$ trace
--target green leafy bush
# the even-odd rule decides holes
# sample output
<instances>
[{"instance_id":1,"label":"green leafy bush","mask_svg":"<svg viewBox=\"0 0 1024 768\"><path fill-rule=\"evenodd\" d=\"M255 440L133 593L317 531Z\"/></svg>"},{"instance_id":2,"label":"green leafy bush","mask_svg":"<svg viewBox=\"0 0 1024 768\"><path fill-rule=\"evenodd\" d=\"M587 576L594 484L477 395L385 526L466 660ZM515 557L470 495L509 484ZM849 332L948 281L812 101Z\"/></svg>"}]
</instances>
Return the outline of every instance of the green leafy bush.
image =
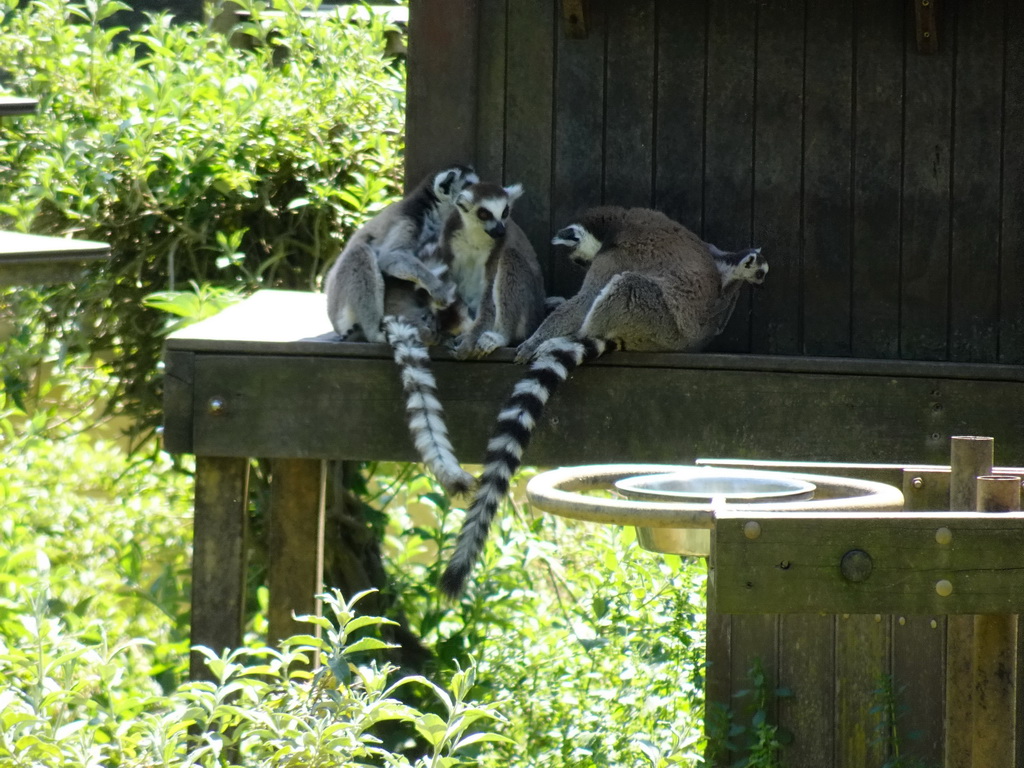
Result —
<instances>
[{"instance_id":1,"label":"green leafy bush","mask_svg":"<svg viewBox=\"0 0 1024 768\"><path fill-rule=\"evenodd\" d=\"M452 545L460 520L430 479L420 475L381 497L390 518L391 581L411 626L435 652L440 677L448 673L449 665L476 665L478 698L501 703L508 722L501 732L515 739L513 744L494 744L479 760L482 768L561 766L567 768L692 766L700 763L705 625L704 594L706 571L702 561L653 554L638 548L632 529L579 523L532 512L528 504L506 502L481 565L455 610L438 596L439 563L436 552Z\"/></svg>"},{"instance_id":2,"label":"green leafy bush","mask_svg":"<svg viewBox=\"0 0 1024 768\"><path fill-rule=\"evenodd\" d=\"M167 457L129 462L119 446L99 436L88 407L69 415L67 405L102 395L103 376L87 366L74 366L51 382L64 393L60 407L38 409L31 420L15 412L0 413L5 449L0 455L0 687L0 764L46 766L228 765L233 747L243 746L246 766L317 764L312 753L335 738L382 751L364 759L342 751L352 765L447 765L450 746L480 768L564 768L698 765L701 740L704 569L701 563L657 556L639 549L630 532L532 514L527 505L507 505L474 583L459 604L441 602L435 588L437 546L449 546L459 522L431 481L404 465L379 465L371 483L388 514L388 565L399 606L434 653L435 667L407 684L384 664L376 666L375 622L344 613L325 627L327 659L344 645L358 672L346 679L344 668L329 660L326 667L351 687L345 710L314 704L313 684L291 660L316 652L308 638L296 638L281 652L265 651L257 634L247 633L247 648L212 662L220 683L184 683L189 625L190 478L170 469ZM382 712L404 712L409 718L359 730ZM198 740L189 722L201 723L209 735ZM333 641L330 633L345 626L352 635ZM252 742L273 742L276 758ZM338 599L324 614L335 618ZM480 710L488 717L469 724Z\"/></svg>"},{"instance_id":3,"label":"green leafy bush","mask_svg":"<svg viewBox=\"0 0 1024 768\"><path fill-rule=\"evenodd\" d=\"M264 2L242 2L252 15L231 39L204 24L172 24L169 15L158 15L133 33L103 25L123 4L109 0L33 0L19 8L16 0L0 0L0 89L40 99L39 114L5 121L0 139L0 227L106 241L112 245L113 260L77 283L41 293L0 289L0 313L26 324L39 324L66 349L85 349L108 358L119 383L113 403L150 428L160 406L157 369L164 315L142 302L151 293L211 284L248 292L262 285L313 289L338 245L368 216L400 192L404 110L404 69L384 54L385 21L372 16L356 23L346 12L303 14L319 3L285 3L273 14ZM3 373L9 390L24 383L25 361L46 351L24 349L16 367L5 354Z\"/></svg>"}]
</instances>

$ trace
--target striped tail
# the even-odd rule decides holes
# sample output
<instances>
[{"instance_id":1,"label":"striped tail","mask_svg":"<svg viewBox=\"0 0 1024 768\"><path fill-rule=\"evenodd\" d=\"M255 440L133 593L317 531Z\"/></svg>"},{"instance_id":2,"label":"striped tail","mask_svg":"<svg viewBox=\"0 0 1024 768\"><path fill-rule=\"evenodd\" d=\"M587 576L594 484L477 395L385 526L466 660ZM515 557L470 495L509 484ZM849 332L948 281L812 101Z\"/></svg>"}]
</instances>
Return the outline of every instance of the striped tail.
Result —
<instances>
[{"instance_id":1,"label":"striped tail","mask_svg":"<svg viewBox=\"0 0 1024 768\"><path fill-rule=\"evenodd\" d=\"M582 363L616 349L618 345L611 340L556 338L544 343L538 351L526 376L517 383L499 415L492 437L488 443L485 464L477 491L456 541L455 550L441 578L439 588L452 599L461 593L472 569L481 554L499 505L509 488L511 478L519 468L535 427L549 398L560 384Z\"/></svg>"},{"instance_id":2,"label":"striped tail","mask_svg":"<svg viewBox=\"0 0 1024 768\"><path fill-rule=\"evenodd\" d=\"M451 445L444 419L443 408L438 398L435 379L430 368L429 354L415 326L395 316L386 316L382 322L382 328L393 351L394 359L399 368L406 399L407 420L414 445L425 463L450 496L464 493L474 486L474 477L461 468Z\"/></svg>"}]
</instances>

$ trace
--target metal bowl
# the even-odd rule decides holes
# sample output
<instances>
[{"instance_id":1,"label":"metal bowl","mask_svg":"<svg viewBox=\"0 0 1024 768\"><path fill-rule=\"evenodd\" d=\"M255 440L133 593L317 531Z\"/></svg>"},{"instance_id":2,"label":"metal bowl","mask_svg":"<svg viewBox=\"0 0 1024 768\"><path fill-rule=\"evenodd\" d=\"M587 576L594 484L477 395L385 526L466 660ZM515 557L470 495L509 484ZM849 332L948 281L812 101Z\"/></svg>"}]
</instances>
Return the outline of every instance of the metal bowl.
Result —
<instances>
[{"instance_id":1,"label":"metal bowl","mask_svg":"<svg viewBox=\"0 0 1024 768\"><path fill-rule=\"evenodd\" d=\"M636 476L620 479L614 483L615 489L629 498L638 499L690 501L698 503L719 500L726 502L756 503L805 500L813 497L816 486L810 482L790 477L777 472L696 466L681 468L671 472Z\"/></svg>"}]
</instances>

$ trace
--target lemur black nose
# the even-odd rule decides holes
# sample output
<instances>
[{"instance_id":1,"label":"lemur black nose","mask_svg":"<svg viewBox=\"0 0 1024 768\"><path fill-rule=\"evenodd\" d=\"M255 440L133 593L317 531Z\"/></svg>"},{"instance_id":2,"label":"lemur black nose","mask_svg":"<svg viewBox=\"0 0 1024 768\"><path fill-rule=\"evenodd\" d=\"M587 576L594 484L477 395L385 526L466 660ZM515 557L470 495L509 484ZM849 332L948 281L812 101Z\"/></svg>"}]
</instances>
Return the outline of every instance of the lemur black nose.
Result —
<instances>
[{"instance_id":1,"label":"lemur black nose","mask_svg":"<svg viewBox=\"0 0 1024 768\"><path fill-rule=\"evenodd\" d=\"M493 238L497 239L505 234L506 229L505 225L500 222L495 222L493 226L488 230L488 234Z\"/></svg>"}]
</instances>

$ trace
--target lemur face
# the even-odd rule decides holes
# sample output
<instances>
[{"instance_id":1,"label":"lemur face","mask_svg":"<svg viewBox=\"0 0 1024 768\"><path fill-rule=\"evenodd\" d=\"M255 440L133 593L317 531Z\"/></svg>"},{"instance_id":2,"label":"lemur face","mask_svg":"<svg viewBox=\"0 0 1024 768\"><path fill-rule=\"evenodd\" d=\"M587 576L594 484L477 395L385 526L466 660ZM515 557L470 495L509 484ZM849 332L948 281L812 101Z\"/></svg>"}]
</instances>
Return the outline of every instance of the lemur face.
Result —
<instances>
[{"instance_id":1,"label":"lemur face","mask_svg":"<svg viewBox=\"0 0 1024 768\"><path fill-rule=\"evenodd\" d=\"M769 268L767 261L761 254L761 248L753 249L748 253L742 257L737 266L736 273L737 278L756 285L759 285L763 283L768 272Z\"/></svg>"},{"instance_id":2,"label":"lemur face","mask_svg":"<svg viewBox=\"0 0 1024 768\"><path fill-rule=\"evenodd\" d=\"M601 247L601 242L583 226L579 224L571 224L557 232L551 242L555 245L560 245L569 248L569 257L574 263L586 269Z\"/></svg>"},{"instance_id":3,"label":"lemur face","mask_svg":"<svg viewBox=\"0 0 1024 768\"><path fill-rule=\"evenodd\" d=\"M477 184L461 192L456 202L466 226L478 226L494 239L504 237L513 202L522 194L522 187L518 184L503 188L497 185L485 184Z\"/></svg>"},{"instance_id":4,"label":"lemur face","mask_svg":"<svg viewBox=\"0 0 1024 768\"><path fill-rule=\"evenodd\" d=\"M452 201L466 188L479 182L479 178L473 168L468 166L454 166L437 173L434 178L433 190L436 197L440 200Z\"/></svg>"}]
</instances>

